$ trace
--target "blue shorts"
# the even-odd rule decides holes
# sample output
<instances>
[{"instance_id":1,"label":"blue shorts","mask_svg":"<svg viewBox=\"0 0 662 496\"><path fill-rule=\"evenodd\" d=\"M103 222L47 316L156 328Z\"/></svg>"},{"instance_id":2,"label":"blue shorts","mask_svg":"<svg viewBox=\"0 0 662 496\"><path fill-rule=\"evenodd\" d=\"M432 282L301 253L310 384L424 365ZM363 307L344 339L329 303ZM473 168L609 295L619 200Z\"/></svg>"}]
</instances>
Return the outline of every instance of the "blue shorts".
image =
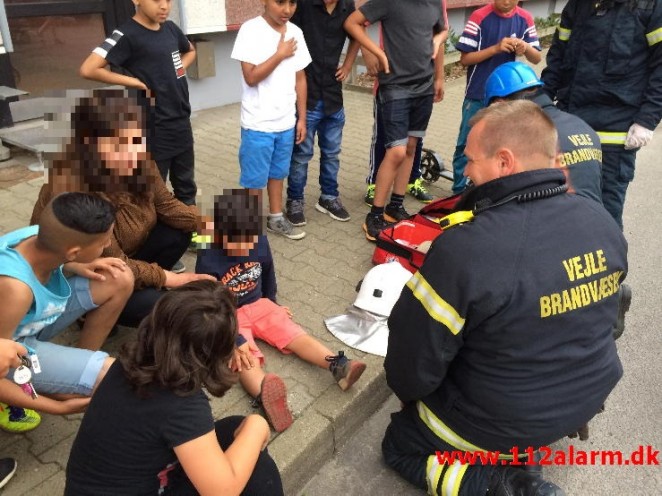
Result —
<instances>
[{"instance_id":1,"label":"blue shorts","mask_svg":"<svg viewBox=\"0 0 662 496\"><path fill-rule=\"evenodd\" d=\"M42 329L37 335L20 338L15 340L32 348L37 354L42 370L41 374L33 374L32 383L38 393L54 394L59 393L70 394L91 395L93 389L105 360L109 355L104 352L81 349L48 342L62 332L80 317L89 311L94 310L97 306L92 299L89 279L82 277L75 276L68 278L72 293L62 314L56 321ZM10 370L9 377L14 373Z\"/></svg>"},{"instance_id":2,"label":"blue shorts","mask_svg":"<svg viewBox=\"0 0 662 496\"><path fill-rule=\"evenodd\" d=\"M245 188L254 189L262 189L266 187L269 179L283 180L288 176L294 143L294 128L275 133L263 132L241 128L241 142L239 151L240 175L240 185Z\"/></svg>"},{"instance_id":3,"label":"blue shorts","mask_svg":"<svg viewBox=\"0 0 662 496\"><path fill-rule=\"evenodd\" d=\"M384 130L384 142L386 148L391 148L397 146L406 146L409 136L420 138L424 137L431 116L433 104L433 95L427 95L425 96L395 99L386 101L378 100L379 110L382 119Z\"/></svg>"}]
</instances>

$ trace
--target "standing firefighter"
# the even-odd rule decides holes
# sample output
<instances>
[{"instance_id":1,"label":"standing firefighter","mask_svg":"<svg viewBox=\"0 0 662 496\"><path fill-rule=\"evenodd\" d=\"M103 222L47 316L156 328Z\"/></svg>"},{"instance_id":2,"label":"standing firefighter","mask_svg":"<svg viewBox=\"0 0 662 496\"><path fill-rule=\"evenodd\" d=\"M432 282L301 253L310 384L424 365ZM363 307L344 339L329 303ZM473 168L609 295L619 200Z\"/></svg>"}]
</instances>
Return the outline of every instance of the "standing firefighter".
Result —
<instances>
[{"instance_id":1,"label":"standing firefighter","mask_svg":"<svg viewBox=\"0 0 662 496\"><path fill-rule=\"evenodd\" d=\"M622 215L627 187L634 176L636 152L650 141L662 115L662 0L570 0L563 11L560 24L547 57L547 66L542 75L545 91L558 101L558 107L580 117L598 132L603 147L602 198L605 207L622 228Z\"/></svg>"}]
</instances>

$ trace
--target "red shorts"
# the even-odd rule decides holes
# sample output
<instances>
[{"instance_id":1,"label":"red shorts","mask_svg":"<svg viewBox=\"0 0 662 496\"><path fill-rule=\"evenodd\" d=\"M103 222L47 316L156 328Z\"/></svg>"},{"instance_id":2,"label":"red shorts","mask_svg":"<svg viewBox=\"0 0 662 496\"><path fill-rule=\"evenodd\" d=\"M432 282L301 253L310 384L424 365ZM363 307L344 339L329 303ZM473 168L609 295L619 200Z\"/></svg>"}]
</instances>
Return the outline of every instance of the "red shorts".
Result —
<instances>
[{"instance_id":1,"label":"red shorts","mask_svg":"<svg viewBox=\"0 0 662 496\"><path fill-rule=\"evenodd\" d=\"M255 337L275 347L285 354L292 353L285 348L296 338L307 333L289 317L286 309L267 298L262 298L255 302L244 305L237 310L239 332L251 345L253 355L259 359L262 365L264 361L264 356L255 343Z\"/></svg>"}]
</instances>

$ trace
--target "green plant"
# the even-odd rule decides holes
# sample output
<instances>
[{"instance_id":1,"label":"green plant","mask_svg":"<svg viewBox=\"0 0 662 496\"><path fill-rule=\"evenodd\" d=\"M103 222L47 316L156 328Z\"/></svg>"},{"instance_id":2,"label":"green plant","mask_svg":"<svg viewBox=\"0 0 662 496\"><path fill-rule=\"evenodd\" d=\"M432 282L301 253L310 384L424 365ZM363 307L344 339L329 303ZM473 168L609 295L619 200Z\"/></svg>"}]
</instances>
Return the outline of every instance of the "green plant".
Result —
<instances>
[{"instance_id":1,"label":"green plant","mask_svg":"<svg viewBox=\"0 0 662 496\"><path fill-rule=\"evenodd\" d=\"M553 27L557 26L560 22L560 14L552 14L546 18L536 17L534 20L536 27L540 29L541 28Z\"/></svg>"},{"instance_id":2,"label":"green plant","mask_svg":"<svg viewBox=\"0 0 662 496\"><path fill-rule=\"evenodd\" d=\"M449 34L445 44L445 53L447 53L452 52L456 50L455 47L456 43L460 40L460 35L456 34L454 30L451 27L449 30Z\"/></svg>"}]
</instances>

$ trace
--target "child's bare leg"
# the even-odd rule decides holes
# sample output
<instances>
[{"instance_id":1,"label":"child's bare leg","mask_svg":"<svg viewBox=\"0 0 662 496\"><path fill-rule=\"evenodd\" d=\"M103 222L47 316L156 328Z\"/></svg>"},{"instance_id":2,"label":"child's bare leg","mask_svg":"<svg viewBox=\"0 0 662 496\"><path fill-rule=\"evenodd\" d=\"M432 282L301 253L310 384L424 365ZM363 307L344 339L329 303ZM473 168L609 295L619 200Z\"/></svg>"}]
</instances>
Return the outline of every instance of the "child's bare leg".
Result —
<instances>
[{"instance_id":1,"label":"child's bare leg","mask_svg":"<svg viewBox=\"0 0 662 496\"><path fill-rule=\"evenodd\" d=\"M406 149L406 153L401 164L396 173L393 188L393 193L400 195L404 195L406 191L414 161L415 152L419 138L409 136Z\"/></svg>"},{"instance_id":2,"label":"child's bare leg","mask_svg":"<svg viewBox=\"0 0 662 496\"><path fill-rule=\"evenodd\" d=\"M274 214L278 213L282 213L283 209L282 200L283 185L284 179L269 179L267 185L267 191L269 203L269 213Z\"/></svg>"},{"instance_id":3,"label":"child's bare leg","mask_svg":"<svg viewBox=\"0 0 662 496\"><path fill-rule=\"evenodd\" d=\"M376 186L375 191L374 205L378 207L385 206L387 197L388 197L398 172L406 155L406 146L402 145L388 148L386 150L384 158L380 166L375 182Z\"/></svg>"},{"instance_id":4,"label":"child's bare leg","mask_svg":"<svg viewBox=\"0 0 662 496\"><path fill-rule=\"evenodd\" d=\"M243 368L239 375L239 380L242 386L249 395L255 398L259 395L262 382L265 376L265 371L258 365L257 365L249 369Z\"/></svg>"},{"instance_id":5,"label":"child's bare leg","mask_svg":"<svg viewBox=\"0 0 662 496\"><path fill-rule=\"evenodd\" d=\"M123 271L118 272L116 278L105 272L106 280L102 281L90 280L90 291L92 299L98 308L87 313L78 343L79 348L95 351L100 349L117 320L134 288L134 279L131 270L127 268Z\"/></svg>"},{"instance_id":6,"label":"child's bare leg","mask_svg":"<svg viewBox=\"0 0 662 496\"><path fill-rule=\"evenodd\" d=\"M329 363L326 359L327 356L333 356L334 353L313 337L307 334L304 334L297 337L291 342L285 348L304 360L325 369L329 369Z\"/></svg>"}]
</instances>

